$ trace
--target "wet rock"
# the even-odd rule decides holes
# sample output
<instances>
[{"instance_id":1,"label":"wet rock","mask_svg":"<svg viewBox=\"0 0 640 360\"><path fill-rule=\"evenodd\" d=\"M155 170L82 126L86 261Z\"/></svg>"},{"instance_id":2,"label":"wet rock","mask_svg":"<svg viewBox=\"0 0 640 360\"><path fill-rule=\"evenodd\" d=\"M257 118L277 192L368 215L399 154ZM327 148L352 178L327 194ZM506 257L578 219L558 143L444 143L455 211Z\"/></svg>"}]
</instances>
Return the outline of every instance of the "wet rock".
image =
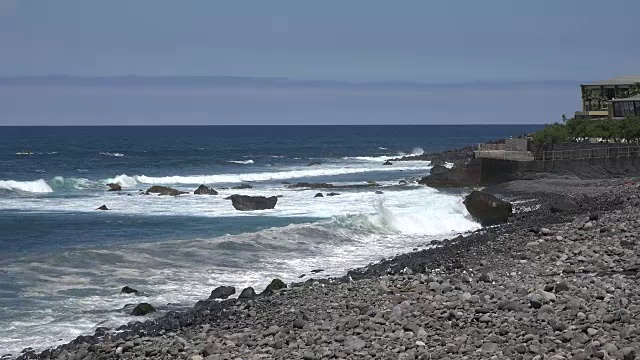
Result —
<instances>
[{"instance_id":1,"label":"wet rock","mask_svg":"<svg viewBox=\"0 0 640 360\"><path fill-rule=\"evenodd\" d=\"M128 286L124 286L121 290L120 293L123 294L135 294L137 295L139 293L138 290L135 289Z\"/></svg>"},{"instance_id":2,"label":"wet rock","mask_svg":"<svg viewBox=\"0 0 640 360\"><path fill-rule=\"evenodd\" d=\"M383 165L385 165L390 166L388 165L393 165L393 163L392 163L388 160L384 162Z\"/></svg>"},{"instance_id":3,"label":"wet rock","mask_svg":"<svg viewBox=\"0 0 640 360\"><path fill-rule=\"evenodd\" d=\"M323 196L323 194L322 193L318 193L316 194L315 194L314 198L324 197Z\"/></svg>"},{"instance_id":4,"label":"wet rock","mask_svg":"<svg viewBox=\"0 0 640 360\"><path fill-rule=\"evenodd\" d=\"M163 186L157 186L157 185L149 188L146 192L146 193L151 194L155 193L161 196L176 196L184 194L187 194L187 192L182 191L167 187Z\"/></svg>"},{"instance_id":5,"label":"wet rock","mask_svg":"<svg viewBox=\"0 0 640 360\"><path fill-rule=\"evenodd\" d=\"M104 211L109 210L106 205L103 205L95 209L98 210L102 210Z\"/></svg>"},{"instance_id":6,"label":"wet rock","mask_svg":"<svg viewBox=\"0 0 640 360\"><path fill-rule=\"evenodd\" d=\"M200 185L194 192L195 195L218 195L218 192L215 190L204 185Z\"/></svg>"},{"instance_id":7,"label":"wet rock","mask_svg":"<svg viewBox=\"0 0 640 360\"><path fill-rule=\"evenodd\" d=\"M121 191L122 189L120 184L114 183L110 183L106 185L110 188L109 189L108 191Z\"/></svg>"},{"instance_id":8,"label":"wet rock","mask_svg":"<svg viewBox=\"0 0 640 360\"><path fill-rule=\"evenodd\" d=\"M211 293L209 297L210 300L215 299L225 299L232 295L236 293L235 287L229 286L221 286L216 288L211 292Z\"/></svg>"},{"instance_id":9,"label":"wet rock","mask_svg":"<svg viewBox=\"0 0 640 360\"><path fill-rule=\"evenodd\" d=\"M259 196L255 196L239 195L235 194L230 196L231 201L233 206L236 210L243 211L264 210L269 209L273 209L276 205L278 197L274 196L270 197Z\"/></svg>"},{"instance_id":10,"label":"wet rock","mask_svg":"<svg viewBox=\"0 0 640 360\"><path fill-rule=\"evenodd\" d=\"M255 297L257 295L252 287L248 287L248 288L243 289L238 298L241 299L251 299Z\"/></svg>"},{"instance_id":11,"label":"wet rock","mask_svg":"<svg viewBox=\"0 0 640 360\"><path fill-rule=\"evenodd\" d=\"M326 196L336 196L341 194L334 192L329 192L331 193L327 193Z\"/></svg>"},{"instance_id":12,"label":"wet rock","mask_svg":"<svg viewBox=\"0 0 640 360\"><path fill-rule=\"evenodd\" d=\"M248 184L242 183L244 184L241 184L230 188L235 190L252 189L253 187L253 186Z\"/></svg>"},{"instance_id":13,"label":"wet rock","mask_svg":"<svg viewBox=\"0 0 640 360\"><path fill-rule=\"evenodd\" d=\"M151 304L145 303L140 303L134 308L130 314L130 315L137 316L143 316L156 311L156 310Z\"/></svg>"}]
</instances>

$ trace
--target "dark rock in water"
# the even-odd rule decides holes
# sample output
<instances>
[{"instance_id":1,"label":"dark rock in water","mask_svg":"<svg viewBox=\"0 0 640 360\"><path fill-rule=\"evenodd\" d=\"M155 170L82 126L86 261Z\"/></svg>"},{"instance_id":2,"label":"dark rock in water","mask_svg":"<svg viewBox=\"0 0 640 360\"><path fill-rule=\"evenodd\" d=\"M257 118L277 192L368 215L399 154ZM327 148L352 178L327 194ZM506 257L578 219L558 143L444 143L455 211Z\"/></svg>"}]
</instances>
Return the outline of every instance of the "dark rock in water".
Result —
<instances>
[{"instance_id":1,"label":"dark rock in water","mask_svg":"<svg viewBox=\"0 0 640 360\"><path fill-rule=\"evenodd\" d=\"M323 194L322 193L319 193L315 194L314 198L323 197Z\"/></svg>"},{"instance_id":2,"label":"dark rock in water","mask_svg":"<svg viewBox=\"0 0 640 360\"><path fill-rule=\"evenodd\" d=\"M282 181L281 184L285 185L289 185L292 183L288 181Z\"/></svg>"},{"instance_id":3,"label":"dark rock in water","mask_svg":"<svg viewBox=\"0 0 640 360\"><path fill-rule=\"evenodd\" d=\"M589 214L589 220L591 221L595 221L599 219L599 213L595 212L593 212Z\"/></svg>"},{"instance_id":4,"label":"dark rock in water","mask_svg":"<svg viewBox=\"0 0 640 360\"><path fill-rule=\"evenodd\" d=\"M384 162L383 165L393 165L393 163L392 163L388 160Z\"/></svg>"},{"instance_id":5,"label":"dark rock in water","mask_svg":"<svg viewBox=\"0 0 640 360\"><path fill-rule=\"evenodd\" d=\"M218 195L218 192L215 190L204 185L200 185L194 192L194 194L199 195Z\"/></svg>"},{"instance_id":6,"label":"dark rock in water","mask_svg":"<svg viewBox=\"0 0 640 360\"><path fill-rule=\"evenodd\" d=\"M377 190L379 191L375 191L375 194L383 194L383 191Z\"/></svg>"},{"instance_id":7,"label":"dark rock in water","mask_svg":"<svg viewBox=\"0 0 640 360\"><path fill-rule=\"evenodd\" d=\"M407 181L405 180L401 180L397 183L400 185L406 185L407 183Z\"/></svg>"},{"instance_id":8,"label":"dark rock in water","mask_svg":"<svg viewBox=\"0 0 640 360\"><path fill-rule=\"evenodd\" d=\"M120 294L138 294L139 292L139 291L135 289L128 286L124 286L121 290Z\"/></svg>"},{"instance_id":9,"label":"dark rock in water","mask_svg":"<svg viewBox=\"0 0 640 360\"><path fill-rule=\"evenodd\" d=\"M235 186L230 189L241 189L239 190L245 189L249 189L254 188L251 185L247 184L240 184L242 185Z\"/></svg>"},{"instance_id":10,"label":"dark rock in water","mask_svg":"<svg viewBox=\"0 0 640 360\"><path fill-rule=\"evenodd\" d=\"M98 210L109 210L106 205L103 205L97 208L95 209Z\"/></svg>"},{"instance_id":11,"label":"dark rock in water","mask_svg":"<svg viewBox=\"0 0 640 360\"><path fill-rule=\"evenodd\" d=\"M430 169L430 173L433 174L438 174L447 172L449 169L443 165L436 164Z\"/></svg>"},{"instance_id":12,"label":"dark rock in water","mask_svg":"<svg viewBox=\"0 0 640 360\"><path fill-rule=\"evenodd\" d=\"M380 185L377 182L373 181L367 181L367 186L372 187L377 187Z\"/></svg>"},{"instance_id":13,"label":"dark rock in water","mask_svg":"<svg viewBox=\"0 0 640 360\"><path fill-rule=\"evenodd\" d=\"M157 186L157 185L149 188L146 192L150 194L151 193L157 193L158 195L165 196L177 196L183 194L187 194L187 192L181 191L172 188L161 186Z\"/></svg>"},{"instance_id":14,"label":"dark rock in water","mask_svg":"<svg viewBox=\"0 0 640 360\"><path fill-rule=\"evenodd\" d=\"M142 316L156 311L156 310L151 304L145 303L140 303L132 310L131 315L136 316Z\"/></svg>"},{"instance_id":15,"label":"dark rock in water","mask_svg":"<svg viewBox=\"0 0 640 360\"><path fill-rule=\"evenodd\" d=\"M303 274L298 277L298 278L302 278L306 276L306 274Z\"/></svg>"},{"instance_id":16,"label":"dark rock in water","mask_svg":"<svg viewBox=\"0 0 640 360\"><path fill-rule=\"evenodd\" d=\"M331 193L327 193L326 196L336 196L341 194L334 192L329 192Z\"/></svg>"},{"instance_id":17,"label":"dark rock in water","mask_svg":"<svg viewBox=\"0 0 640 360\"><path fill-rule=\"evenodd\" d=\"M237 210L242 211L263 210L268 209L272 209L275 207L278 198L274 196L270 197L258 196L253 196L239 195L235 194L230 197L233 207Z\"/></svg>"},{"instance_id":18,"label":"dark rock in water","mask_svg":"<svg viewBox=\"0 0 640 360\"><path fill-rule=\"evenodd\" d=\"M315 161L308 163L307 166L316 166L321 165L321 162Z\"/></svg>"},{"instance_id":19,"label":"dark rock in water","mask_svg":"<svg viewBox=\"0 0 640 360\"><path fill-rule=\"evenodd\" d=\"M467 164L463 167L455 167L444 172L438 173L431 173L431 175L424 177L418 181L419 184L426 185L435 188L449 188L472 187L480 186L481 172L482 168L480 160L476 159Z\"/></svg>"},{"instance_id":20,"label":"dark rock in water","mask_svg":"<svg viewBox=\"0 0 640 360\"><path fill-rule=\"evenodd\" d=\"M327 183L315 183L301 182L299 183L298 183L287 186L289 188L301 188L320 189L333 188L334 186L333 184Z\"/></svg>"},{"instance_id":21,"label":"dark rock in water","mask_svg":"<svg viewBox=\"0 0 640 360\"><path fill-rule=\"evenodd\" d=\"M110 188L108 191L120 191L122 190L121 185L114 183L110 183L106 185Z\"/></svg>"},{"instance_id":22,"label":"dark rock in water","mask_svg":"<svg viewBox=\"0 0 640 360\"><path fill-rule=\"evenodd\" d=\"M211 292L211 293L209 297L210 300L215 299L225 299L232 295L236 293L235 287L229 286L221 286L216 288Z\"/></svg>"},{"instance_id":23,"label":"dark rock in water","mask_svg":"<svg viewBox=\"0 0 640 360\"><path fill-rule=\"evenodd\" d=\"M556 213L570 211L574 210L578 208L578 206L574 201L567 199L562 199L550 207L550 209L552 213Z\"/></svg>"},{"instance_id":24,"label":"dark rock in water","mask_svg":"<svg viewBox=\"0 0 640 360\"><path fill-rule=\"evenodd\" d=\"M273 281L268 285L263 293L272 293L275 291L286 288L288 286L281 280L276 278L276 279L271 280Z\"/></svg>"},{"instance_id":25,"label":"dark rock in water","mask_svg":"<svg viewBox=\"0 0 640 360\"><path fill-rule=\"evenodd\" d=\"M511 203L501 200L489 193L478 191L474 191L466 197L464 201L464 204L468 212L484 226L496 225L499 224L506 223L509 217L512 213L512 207Z\"/></svg>"},{"instance_id":26,"label":"dark rock in water","mask_svg":"<svg viewBox=\"0 0 640 360\"><path fill-rule=\"evenodd\" d=\"M251 299L255 297L257 295L252 287L248 287L248 288L243 289L238 298L241 299Z\"/></svg>"},{"instance_id":27,"label":"dark rock in water","mask_svg":"<svg viewBox=\"0 0 640 360\"><path fill-rule=\"evenodd\" d=\"M315 274L318 273L325 271L324 269L314 269L310 271L312 272L311 273Z\"/></svg>"}]
</instances>

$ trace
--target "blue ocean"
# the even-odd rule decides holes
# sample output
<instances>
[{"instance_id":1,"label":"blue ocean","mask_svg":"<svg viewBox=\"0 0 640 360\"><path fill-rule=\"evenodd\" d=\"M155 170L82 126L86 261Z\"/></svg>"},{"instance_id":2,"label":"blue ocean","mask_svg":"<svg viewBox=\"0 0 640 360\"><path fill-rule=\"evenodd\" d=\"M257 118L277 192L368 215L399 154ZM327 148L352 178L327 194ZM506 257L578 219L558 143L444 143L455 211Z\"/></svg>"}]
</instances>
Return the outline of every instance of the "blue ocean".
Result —
<instances>
[{"instance_id":1,"label":"blue ocean","mask_svg":"<svg viewBox=\"0 0 640 360\"><path fill-rule=\"evenodd\" d=\"M314 269L325 269L318 276L341 275L344 271L426 244L431 240L479 228L462 205L463 193L433 190L410 181L429 174L430 164L424 161L395 162L391 167L382 165L387 158L451 149L537 130L539 125L456 126L173 126L151 127L0 127L0 354L17 353L25 347L43 348L53 346L93 332L97 326L116 327L134 320L123 308L127 304L148 302L160 309L156 317L169 310L185 308L208 296L213 288L223 285L261 289L275 276L289 282ZM226 197L233 194L280 196L275 209L250 212L237 212ZM337 185L364 184L374 180L380 187L337 190L338 196L314 198L321 190L288 189L286 183L325 182ZM154 184L191 192L175 197L140 194ZM220 191L216 197L191 194L201 183ZM140 296L119 294L125 284L143 292ZM121 184L122 191L109 193L107 183ZM241 184L252 185L246 189L230 189ZM94 210L104 204L110 211Z\"/></svg>"}]
</instances>

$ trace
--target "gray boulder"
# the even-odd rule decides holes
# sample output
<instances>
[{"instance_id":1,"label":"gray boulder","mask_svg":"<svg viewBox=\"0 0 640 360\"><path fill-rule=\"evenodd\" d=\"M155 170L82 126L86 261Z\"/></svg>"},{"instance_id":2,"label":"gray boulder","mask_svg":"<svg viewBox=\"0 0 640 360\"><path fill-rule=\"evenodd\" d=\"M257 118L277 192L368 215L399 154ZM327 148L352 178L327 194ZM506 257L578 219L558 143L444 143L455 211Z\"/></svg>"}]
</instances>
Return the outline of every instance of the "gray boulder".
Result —
<instances>
[{"instance_id":1,"label":"gray boulder","mask_svg":"<svg viewBox=\"0 0 640 360\"><path fill-rule=\"evenodd\" d=\"M570 211L574 210L578 208L578 206L574 201L567 199L562 199L551 206L550 209L552 213L556 213Z\"/></svg>"},{"instance_id":2,"label":"gray boulder","mask_svg":"<svg viewBox=\"0 0 640 360\"><path fill-rule=\"evenodd\" d=\"M159 195L164 196L177 196L183 194L187 194L187 192L181 191L171 188L163 186L157 186L157 185L149 188L146 192L147 194L156 193Z\"/></svg>"},{"instance_id":3,"label":"gray boulder","mask_svg":"<svg viewBox=\"0 0 640 360\"><path fill-rule=\"evenodd\" d=\"M208 300L217 299L225 299L232 295L236 292L234 287L230 286L222 286L215 288L211 293Z\"/></svg>"},{"instance_id":4,"label":"gray boulder","mask_svg":"<svg viewBox=\"0 0 640 360\"><path fill-rule=\"evenodd\" d=\"M509 217L512 213L512 207L511 203L499 199L493 195L482 191L474 191L466 197L464 201L464 204L468 212L484 226L488 226L506 223Z\"/></svg>"},{"instance_id":5,"label":"gray boulder","mask_svg":"<svg viewBox=\"0 0 640 360\"><path fill-rule=\"evenodd\" d=\"M136 316L143 316L156 311L156 310L151 304L145 303L140 303L132 310L131 315Z\"/></svg>"},{"instance_id":6,"label":"gray boulder","mask_svg":"<svg viewBox=\"0 0 640 360\"><path fill-rule=\"evenodd\" d=\"M234 194L236 195L229 196L233 206L236 210L243 211L261 210L272 209L275 207L278 198L275 196L270 197L258 196L250 196Z\"/></svg>"},{"instance_id":7,"label":"gray boulder","mask_svg":"<svg viewBox=\"0 0 640 360\"><path fill-rule=\"evenodd\" d=\"M204 185L200 185L194 192L195 195L218 195L218 192L215 190Z\"/></svg>"}]
</instances>

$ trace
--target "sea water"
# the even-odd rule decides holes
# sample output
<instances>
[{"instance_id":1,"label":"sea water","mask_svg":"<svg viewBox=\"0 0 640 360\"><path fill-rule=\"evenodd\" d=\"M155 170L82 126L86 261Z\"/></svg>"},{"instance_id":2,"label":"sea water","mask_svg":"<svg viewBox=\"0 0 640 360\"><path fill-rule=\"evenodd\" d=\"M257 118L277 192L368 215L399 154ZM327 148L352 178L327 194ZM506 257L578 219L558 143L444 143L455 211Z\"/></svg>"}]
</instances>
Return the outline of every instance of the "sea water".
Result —
<instances>
[{"instance_id":1,"label":"sea water","mask_svg":"<svg viewBox=\"0 0 640 360\"><path fill-rule=\"evenodd\" d=\"M429 175L430 163L423 161L394 162L392 166L382 164L388 158L456 148L534 130L539 126L294 126L158 127L0 127L0 355L31 347L38 349L54 346L93 332L99 325L113 328L137 319L128 315L123 306L147 301L158 308L157 317L168 310L183 309L206 297L216 286L231 285L240 288L252 286L259 292L275 276L291 283L314 268L326 270L316 276L342 275L346 270L425 245L431 240L480 228L462 205L464 191L440 191L412 183L401 185L399 181ZM274 210L238 212L225 197L234 194L280 196ZM373 180L381 187L329 190L287 189L286 182L327 182L336 185L364 184ZM162 185L192 192L178 197L141 195L151 185ZM200 196L191 194L202 183L219 191L218 196ZM139 296L119 294L125 284L143 292ZM338 191L339 196L315 198L316 192ZM108 182L122 185L121 192L106 192ZM242 183L251 184L251 189L230 189ZM104 204L110 211L94 210Z\"/></svg>"}]
</instances>

